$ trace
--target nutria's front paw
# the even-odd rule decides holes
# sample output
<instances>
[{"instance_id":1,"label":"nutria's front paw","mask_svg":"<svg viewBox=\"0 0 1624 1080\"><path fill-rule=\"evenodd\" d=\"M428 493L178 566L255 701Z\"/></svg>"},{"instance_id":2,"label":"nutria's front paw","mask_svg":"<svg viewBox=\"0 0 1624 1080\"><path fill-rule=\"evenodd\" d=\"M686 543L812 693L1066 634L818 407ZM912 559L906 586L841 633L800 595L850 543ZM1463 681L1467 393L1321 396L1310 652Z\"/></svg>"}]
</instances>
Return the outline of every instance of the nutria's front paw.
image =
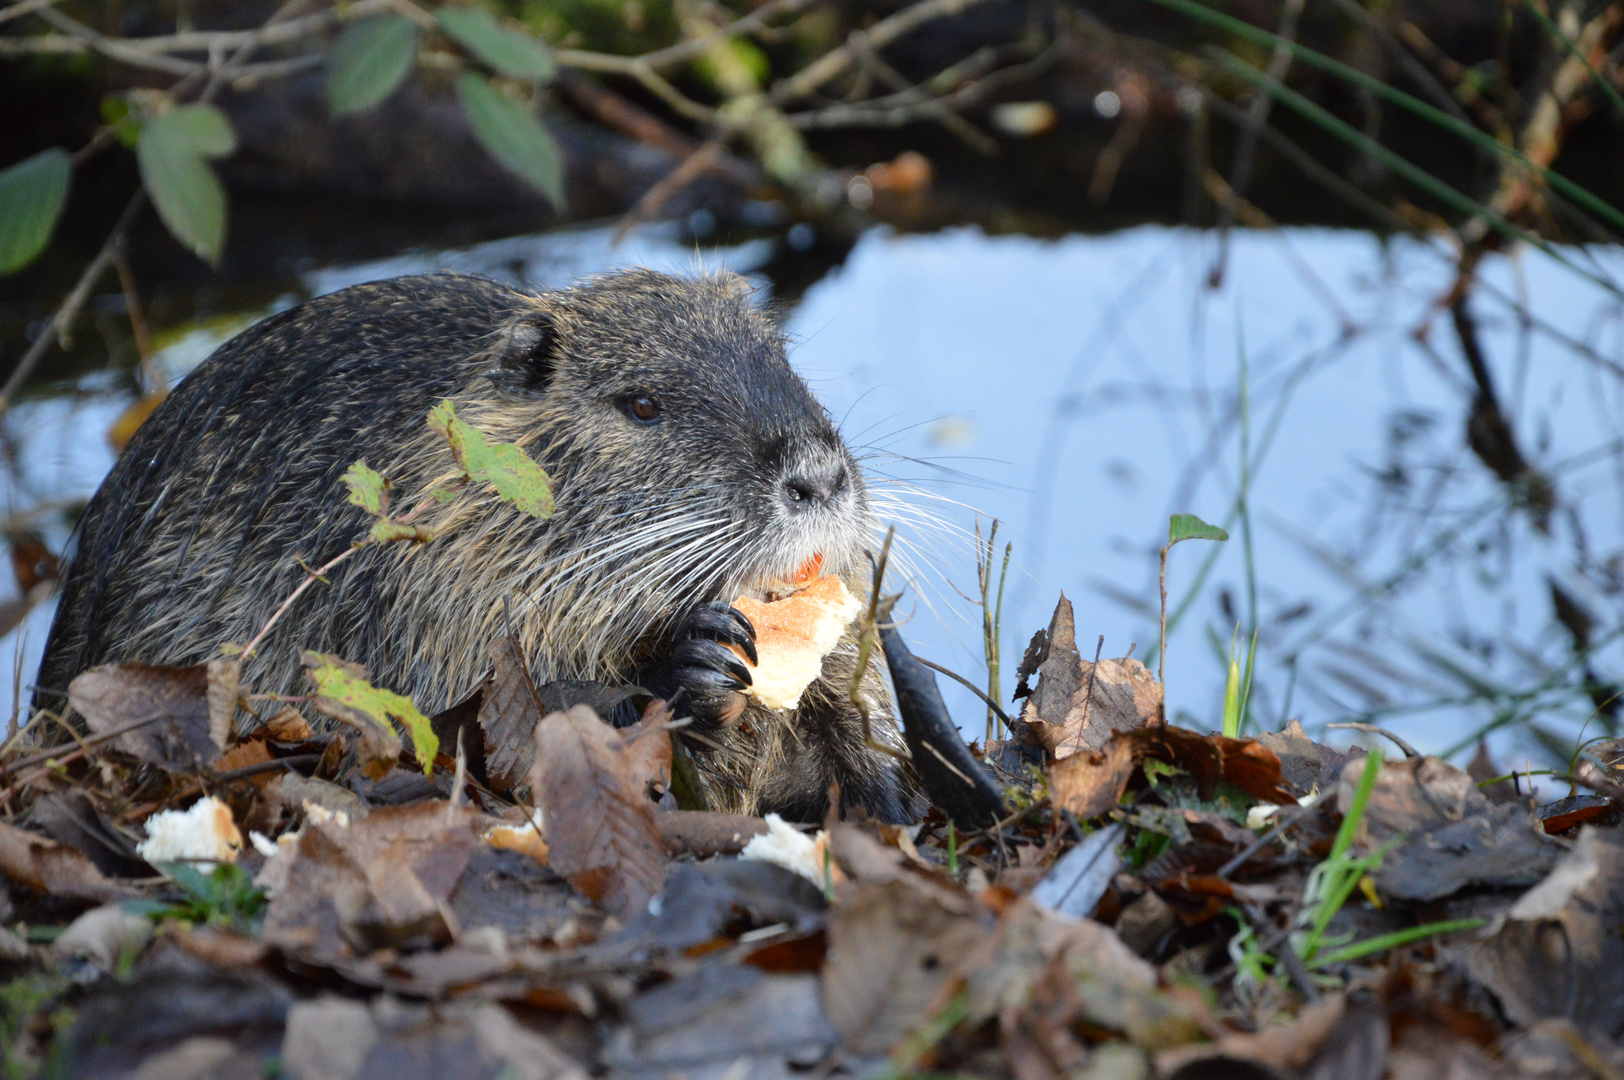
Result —
<instances>
[{"instance_id":1,"label":"nutria's front paw","mask_svg":"<svg viewBox=\"0 0 1624 1080\"><path fill-rule=\"evenodd\" d=\"M713 602L702 605L691 612L677 631L675 644L660 675L661 688L668 697L682 696L677 703L677 716L693 715L700 724L724 725L737 720L745 705L744 691L754 682L749 668L728 645L736 646L753 664L757 662L754 627L745 616L726 602Z\"/></svg>"}]
</instances>

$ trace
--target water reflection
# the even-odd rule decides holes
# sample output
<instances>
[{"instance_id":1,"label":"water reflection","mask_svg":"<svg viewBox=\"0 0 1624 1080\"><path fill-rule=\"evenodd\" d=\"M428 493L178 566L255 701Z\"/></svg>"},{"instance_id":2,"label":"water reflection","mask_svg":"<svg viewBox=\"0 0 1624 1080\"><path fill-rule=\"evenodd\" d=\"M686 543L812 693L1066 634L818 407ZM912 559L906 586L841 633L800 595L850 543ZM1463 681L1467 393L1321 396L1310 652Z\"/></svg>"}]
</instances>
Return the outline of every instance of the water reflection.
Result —
<instances>
[{"instance_id":1,"label":"water reflection","mask_svg":"<svg viewBox=\"0 0 1624 1080\"><path fill-rule=\"evenodd\" d=\"M1465 446L1462 427L1474 389L1440 303L1454 280L1449 253L1422 243L1315 229L1235 235L1221 288L1207 287L1217 244L1205 233L1145 228L1054 242L954 231L922 237L873 232L787 315L797 364L867 459L888 517L898 521L917 580L903 605L916 652L983 679L971 532L995 516L1014 548L1004 619L1005 677L1062 589L1074 600L1084 652L1104 633L1106 656L1155 645L1156 554L1170 512L1192 511L1232 529L1230 545L1186 545L1173 553L1169 594L1181 616L1169 641L1169 711L1203 729L1216 723L1226 652L1236 622L1260 625L1257 720L1273 728L1288 714L1314 725L1353 717L1377 720L1425 748L1446 749L1498 717L1503 763L1539 754L1533 721L1568 743L1591 708L1573 689L1587 666L1598 680L1621 673L1620 597L1624 579L1624 456L1621 451L1619 298L1535 253L1489 264L1473 301L1488 359L1522 449L1555 481L1559 509L1543 534ZM769 241L696 253L650 231L615 249L609 231L586 231L312 272L303 284L309 294L425 268L450 268L551 285L616 265L642 263L679 271L724 264L749 273L773 254ZM87 494L112 460L100 437L121 403L93 395L19 407L6 427L21 473L7 492L13 509ZM1591 656L1575 660L1573 628L1552 620L1554 589L1590 617ZM943 686L965 729L979 733L985 709L960 687ZM1250 582L1239 501L1242 440L1250 447ZM50 612L29 618L23 667L30 675ZM1602 274L1624 271L1618 251L1581 252Z\"/></svg>"}]
</instances>

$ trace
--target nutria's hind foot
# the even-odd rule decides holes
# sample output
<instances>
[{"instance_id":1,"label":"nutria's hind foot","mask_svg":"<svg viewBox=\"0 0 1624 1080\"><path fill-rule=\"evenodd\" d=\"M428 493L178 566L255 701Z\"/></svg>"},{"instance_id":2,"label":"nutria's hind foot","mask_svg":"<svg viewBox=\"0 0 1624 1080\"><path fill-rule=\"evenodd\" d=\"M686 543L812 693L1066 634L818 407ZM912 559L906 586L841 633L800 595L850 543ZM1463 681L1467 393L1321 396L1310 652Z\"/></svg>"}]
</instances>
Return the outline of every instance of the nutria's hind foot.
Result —
<instances>
[{"instance_id":1,"label":"nutria's hind foot","mask_svg":"<svg viewBox=\"0 0 1624 1080\"><path fill-rule=\"evenodd\" d=\"M726 602L708 602L693 609L676 630L674 646L664 662L645 680L651 689L669 699L681 694L678 712L692 715L701 726L725 726L736 722L746 706L745 690L754 682L749 668L728 645L737 646L753 664L758 661L754 628L747 617Z\"/></svg>"}]
</instances>

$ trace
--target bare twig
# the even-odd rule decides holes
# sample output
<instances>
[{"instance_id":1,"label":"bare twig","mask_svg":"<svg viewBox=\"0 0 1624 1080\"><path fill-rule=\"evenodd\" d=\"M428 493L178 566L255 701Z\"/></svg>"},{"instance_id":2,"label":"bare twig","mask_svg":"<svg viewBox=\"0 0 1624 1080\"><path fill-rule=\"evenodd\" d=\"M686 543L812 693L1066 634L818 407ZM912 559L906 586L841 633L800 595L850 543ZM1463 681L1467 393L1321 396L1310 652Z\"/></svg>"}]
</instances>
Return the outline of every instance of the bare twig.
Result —
<instances>
[{"instance_id":1,"label":"bare twig","mask_svg":"<svg viewBox=\"0 0 1624 1080\"><path fill-rule=\"evenodd\" d=\"M69 344L71 327L88 298L95 283L113 264L128 227L145 204L146 198L144 190L139 190L131 199L99 252L87 266L61 306L31 344L0 389L0 413L6 410L54 340L60 341L65 348Z\"/></svg>"},{"instance_id":2,"label":"bare twig","mask_svg":"<svg viewBox=\"0 0 1624 1080\"><path fill-rule=\"evenodd\" d=\"M0 24L25 15L37 12L42 9L53 5L60 0L14 0L14 2L5 7L0 9Z\"/></svg>"},{"instance_id":3,"label":"bare twig","mask_svg":"<svg viewBox=\"0 0 1624 1080\"><path fill-rule=\"evenodd\" d=\"M861 55L875 51L931 21L957 14L987 0L922 0L882 20L867 31L854 32L844 45L825 54L793 76L776 84L769 93L769 101L775 105L782 105L809 96L843 72Z\"/></svg>"},{"instance_id":4,"label":"bare twig","mask_svg":"<svg viewBox=\"0 0 1624 1080\"><path fill-rule=\"evenodd\" d=\"M1327 724L1327 728L1355 730L1368 734L1377 735L1385 738L1392 742L1405 754L1406 758L1414 759L1422 756L1413 746L1399 736L1376 725L1364 722L1340 722Z\"/></svg>"},{"instance_id":5,"label":"bare twig","mask_svg":"<svg viewBox=\"0 0 1624 1080\"><path fill-rule=\"evenodd\" d=\"M694 150L669 173L649 188L632 208L622 217L615 230L613 243L618 244L631 229L657 215L662 207L681 190L705 173L718 167L726 153L725 138L715 138Z\"/></svg>"},{"instance_id":6,"label":"bare twig","mask_svg":"<svg viewBox=\"0 0 1624 1080\"><path fill-rule=\"evenodd\" d=\"M1086 730L1090 709L1092 696L1095 684L1098 666L1103 648L1105 634L1101 633L1098 638L1095 657L1089 673L1082 716L1079 727Z\"/></svg>"},{"instance_id":7,"label":"bare twig","mask_svg":"<svg viewBox=\"0 0 1624 1080\"><path fill-rule=\"evenodd\" d=\"M308 570L306 577L283 601L240 654L242 660L246 661L265 637L296 600L316 581L323 580L326 574L361 548L357 545L349 547L320 567L313 570Z\"/></svg>"},{"instance_id":8,"label":"bare twig","mask_svg":"<svg viewBox=\"0 0 1624 1080\"><path fill-rule=\"evenodd\" d=\"M1334 789L1328 787L1317 794L1306 804L1302 805L1241 852L1225 863L1217 872L1217 877L1226 878L1238 869L1269 844L1323 803Z\"/></svg>"},{"instance_id":9,"label":"bare twig","mask_svg":"<svg viewBox=\"0 0 1624 1080\"><path fill-rule=\"evenodd\" d=\"M1249 185L1260 130L1266 125L1273 101L1272 94L1256 91L1237 141L1229 185L1235 198L1219 202L1219 249L1209 274L1209 288L1215 289L1221 284L1227 259L1230 232L1236 215L1236 200L1244 196ZM1298 22L1304 6L1304 0L1286 0L1277 30L1278 38L1266 69L1268 77L1276 82L1284 78L1291 61L1290 43L1295 39Z\"/></svg>"},{"instance_id":10,"label":"bare twig","mask_svg":"<svg viewBox=\"0 0 1624 1080\"><path fill-rule=\"evenodd\" d=\"M915 655L914 659L919 663L954 680L976 695L990 708L1007 729L1012 728L1013 722L1006 712L983 690L963 676L943 666Z\"/></svg>"}]
</instances>

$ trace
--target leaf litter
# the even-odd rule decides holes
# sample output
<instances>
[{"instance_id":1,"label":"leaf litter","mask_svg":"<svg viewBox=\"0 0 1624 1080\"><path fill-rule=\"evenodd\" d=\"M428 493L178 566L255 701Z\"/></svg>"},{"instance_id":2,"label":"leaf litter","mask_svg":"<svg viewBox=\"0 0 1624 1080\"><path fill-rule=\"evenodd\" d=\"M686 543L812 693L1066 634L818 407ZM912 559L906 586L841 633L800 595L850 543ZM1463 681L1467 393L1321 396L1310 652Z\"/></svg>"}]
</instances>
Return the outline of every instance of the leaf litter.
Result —
<instances>
[{"instance_id":1,"label":"leaf litter","mask_svg":"<svg viewBox=\"0 0 1624 1080\"><path fill-rule=\"evenodd\" d=\"M1297 726L1247 739L1166 726L1159 682L1131 658L1085 660L1076 650L1074 612L1063 599L1021 666L1023 709L994 743L966 746L954 732L930 673L881 627L926 807L905 827L831 816L820 830L687 808L679 795L676 722L664 703L585 684L534 685L516 640L497 640L490 677L469 701L431 720L336 656L307 654L315 693L303 700L255 698L233 659L181 670L112 664L76 679L69 702L85 723L77 745L21 736L0 754L0 1024L8 1076L544 1077L577 1078L971 1075L1033 1080L1176 1077L1620 1076L1624 1056L1624 851L1615 754L1587 758L1589 789L1540 807L1481 756L1469 773L1430 756L1393 759L1318 745ZM193 849L154 841L183 818L240 843ZM334 732L315 731L294 704L346 721ZM362 496L387 513L387 488L362 476Z\"/></svg>"}]
</instances>

